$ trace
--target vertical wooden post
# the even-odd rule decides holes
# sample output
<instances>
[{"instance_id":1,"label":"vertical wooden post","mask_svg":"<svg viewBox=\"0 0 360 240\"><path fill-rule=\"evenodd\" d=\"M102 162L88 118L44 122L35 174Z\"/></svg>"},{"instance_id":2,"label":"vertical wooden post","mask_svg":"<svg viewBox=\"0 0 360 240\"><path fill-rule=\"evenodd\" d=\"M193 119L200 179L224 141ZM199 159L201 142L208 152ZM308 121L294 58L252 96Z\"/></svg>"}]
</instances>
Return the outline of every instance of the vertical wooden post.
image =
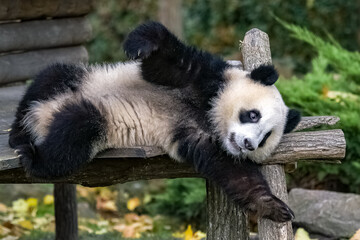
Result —
<instances>
[{"instance_id":1,"label":"vertical wooden post","mask_svg":"<svg viewBox=\"0 0 360 240\"><path fill-rule=\"evenodd\" d=\"M221 188L211 182L207 180L207 240L249 240L249 228L246 215L239 206L238 206L225 194Z\"/></svg>"},{"instance_id":2,"label":"vertical wooden post","mask_svg":"<svg viewBox=\"0 0 360 240\"><path fill-rule=\"evenodd\" d=\"M182 0L159 0L158 3L158 17L159 21L172 31L175 35L181 39L182 39L183 35L182 14Z\"/></svg>"},{"instance_id":3,"label":"vertical wooden post","mask_svg":"<svg viewBox=\"0 0 360 240\"><path fill-rule=\"evenodd\" d=\"M60 183L58 184L54 184L55 213L56 232L56 236L55 240L78 240L78 229L77 210L76 189L76 185L72 184L64 184Z\"/></svg>"},{"instance_id":4,"label":"vertical wooden post","mask_svg":"<svg viewBox=\"0 0 360 240\"><path fill-rule=\"evenodd\" d=\"M263 64L269 64L272 62L271 58L270 45L268 35L264 32L257 29L252 29L246 33L242 46L243 61L244 69L249 71ZM259 238L262 240L288 240L293 239L293 234L291 224L291 222L281 223L276 223L266 219L258 219ZM286 188L285 174L283 166L279 165L262 166L262 171L268 183L273 194L275 195L285 202L287 202L288 198Z\"/></svg>"}]
</instances>

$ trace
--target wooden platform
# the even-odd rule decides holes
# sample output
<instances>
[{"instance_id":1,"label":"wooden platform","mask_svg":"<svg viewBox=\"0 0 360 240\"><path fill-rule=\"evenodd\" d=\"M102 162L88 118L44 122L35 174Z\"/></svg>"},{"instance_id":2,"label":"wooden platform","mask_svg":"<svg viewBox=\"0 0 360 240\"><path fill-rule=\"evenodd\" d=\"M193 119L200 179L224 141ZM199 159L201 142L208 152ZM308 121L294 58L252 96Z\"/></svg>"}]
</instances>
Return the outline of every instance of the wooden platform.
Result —
<instances>
[{"instance_id":1,"label":"wooden platform","mask_svg":"<svg viewBox=\"0 0 360 240\"><path fill-rule=\"evenodd\" d=\"M159 147L147 146L141 146L132 148L111 149L97 155L94 161L77 174L68 178L52 182L59 182L74 183L89 186L103 186L118 183L142 179L166 178L187 177L199 177L192 168L186 164L179 164L170 159ZM342 130L326 130L324 131L300 132L292 133L285 135L277 149L271 158L267 159L263 164L274 164L278 163L283 164L300 160L327 161L325 162L340 163L340 160L345 156L345 139ZM17 104L23 94L26 85L0 88L0 183L25 183L44 182L41 180L28 178L21 167L20 161L15 153L8 145L8 133L16 110ZM321 125L334 125L339 119L336 117L324 116L322 117L304 117L297 128L297 131Z\"/></svg>"}]
</instances>

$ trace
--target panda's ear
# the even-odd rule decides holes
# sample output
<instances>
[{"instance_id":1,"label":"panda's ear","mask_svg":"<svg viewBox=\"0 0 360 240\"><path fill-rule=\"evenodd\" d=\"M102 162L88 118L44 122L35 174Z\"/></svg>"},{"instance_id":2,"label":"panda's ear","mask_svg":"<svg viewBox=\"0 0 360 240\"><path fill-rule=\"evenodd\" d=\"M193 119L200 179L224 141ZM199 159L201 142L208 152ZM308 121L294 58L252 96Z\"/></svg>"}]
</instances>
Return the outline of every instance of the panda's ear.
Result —
<instances>
[{"instance_id":1,"label":"panda's ear","mask_svg":"<svg viewBox=\"0 0 360 240\"><path fill-rule=\"evenodd\" d=\"M278 74L273 65L262 65L260 66L252 71L251 71L250 75L251 79L252 79L263 84L267 86L272 85L277 81L279 75Z\"/></svg>"},{"instance_id":2,"label":"panda's ear","mask_svg":"<svg viewBox=\"0 0 360 240\"><path fill-rule=\"evenodd\" d=\"M290 132L297 126L301 119L301 115L300 112L294 109L289 109L287 116L285 128L284 129L284 133L288 133Z\"/></svg>"}]
</instances>

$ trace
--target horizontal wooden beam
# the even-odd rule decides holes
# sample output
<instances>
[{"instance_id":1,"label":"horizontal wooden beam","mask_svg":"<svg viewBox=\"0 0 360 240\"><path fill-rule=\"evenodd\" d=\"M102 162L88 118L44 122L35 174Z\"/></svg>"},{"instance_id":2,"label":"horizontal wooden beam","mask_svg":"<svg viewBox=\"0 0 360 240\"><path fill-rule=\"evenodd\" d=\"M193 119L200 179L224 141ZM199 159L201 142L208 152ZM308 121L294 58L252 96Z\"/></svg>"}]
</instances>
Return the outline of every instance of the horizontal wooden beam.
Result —
<instances>
[{"instance_id":1,"label":"horizontal wooden beam","mask_svg":"<svg viewBox=\"0 0 360 240\"><path fill-rule=\"evenodd\" d=\"M71 18L51 20L30 21L4 24L0 24L0 53L18 50L31 50L78 45L87 41L90 40L92 32L90 23L85 17L78 17L76 18Z\"/></svg>"},{"instance_id":2,"label":"horizontal wooden beam","mask_svg":"<svg viewBox=\"0 0 360 240\"><path fill-rule=\"evenodd\" d=\"M145 179L188 177L198 176L192 168L185 164L176 163L166 155L154 156L147 159L147 153L154 154L161 154L158 148L154 148L146 147L131 148L114 150L107 159L105 152L101 155L77 174L68 178L53 182L60 182L73 183L91 186L101 186L130 181ZM344 136L341 130L326 130L322 131L295 133L286 134L272 157L265 161L264 164L287 163L302 160L307 160L331 162L337 163L345 156L345 141ZM7 145L7 135L0 135L0 167L0 183L20 183L43 182L43 181L26 177L26 176L20 165L20 161L13 152Z\"/></svg>"},{"instance_id":3,"label":"horizontal wooden beam","mask_svg":"<svg viewBox=\"0 0 360 240\"><path fill-rule=\"evenodd\" d=\"M0 85L2 84L24 80L26 80L34 77L39 71L47 66L51 63L58 62L86 62L88 59L88 54L86 49L82 46L76 46L72 47L60 48L32 51L21 53L15 54L11 54L0 56Z\"/></svg>"},{"instance_id":4,"label":"horizontal wooden beam","mask_svg":"<svg viewBox=\"0 0 360 240\"><path fill-rule=\"evenodd\" d=\"M84 15L88 13L92 10L92 0L31 0L1 0L0 9L0 20L28 19L35 19L51 17L65 17L80 16Z\"/></svg>"}]
</instances>

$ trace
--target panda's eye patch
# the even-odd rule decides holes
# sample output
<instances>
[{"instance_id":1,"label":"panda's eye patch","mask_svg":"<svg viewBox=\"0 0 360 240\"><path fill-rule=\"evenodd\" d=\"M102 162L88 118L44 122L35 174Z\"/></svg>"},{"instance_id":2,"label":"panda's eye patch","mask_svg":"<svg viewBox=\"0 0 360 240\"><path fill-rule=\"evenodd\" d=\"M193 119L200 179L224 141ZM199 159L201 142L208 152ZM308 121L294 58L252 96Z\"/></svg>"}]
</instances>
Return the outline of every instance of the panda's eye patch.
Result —
<instances>
[{"instance_id":1,"label":"panda's eye patch","mask_svg":"<svg viewBox=\"0 0 360 240\"><path fill-rule=\"evenodd\" d=\"M261 117L261 115L259 111L255 109L249 111L245 110L241 110L240 113L239 118L241 123L257 123Z\"/></svg>"}]
</instances>

